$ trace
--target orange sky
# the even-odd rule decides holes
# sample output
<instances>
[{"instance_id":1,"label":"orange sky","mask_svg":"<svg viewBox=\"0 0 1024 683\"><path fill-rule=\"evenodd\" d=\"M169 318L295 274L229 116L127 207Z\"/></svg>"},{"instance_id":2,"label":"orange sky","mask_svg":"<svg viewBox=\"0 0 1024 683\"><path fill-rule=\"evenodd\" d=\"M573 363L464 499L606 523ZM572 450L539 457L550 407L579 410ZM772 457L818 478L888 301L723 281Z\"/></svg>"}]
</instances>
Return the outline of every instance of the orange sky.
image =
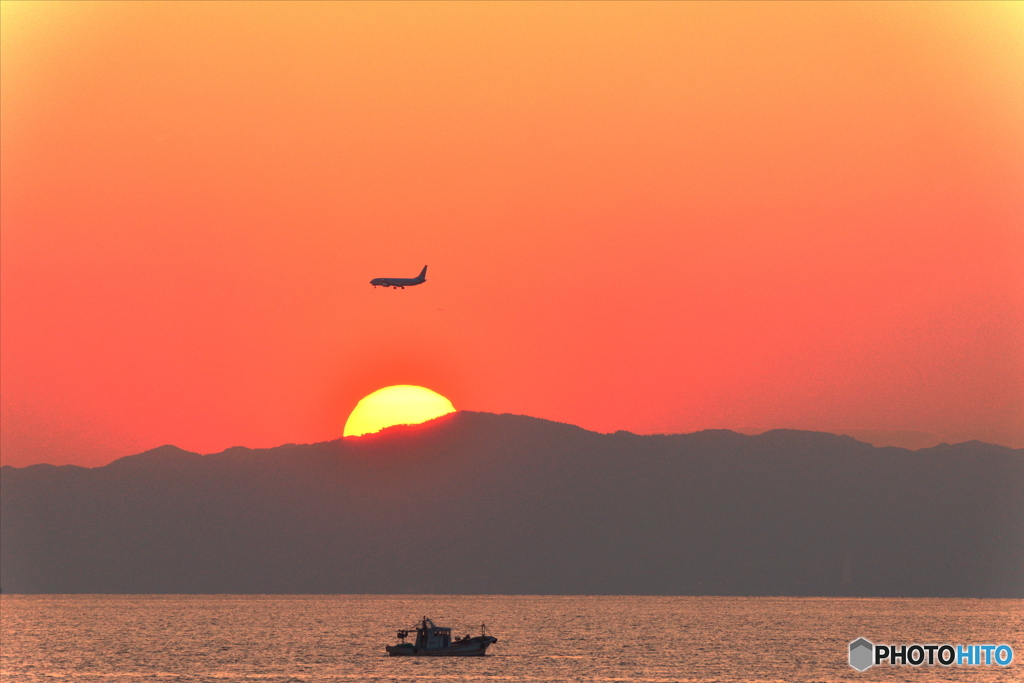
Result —
<instances>
[{"instance_id":1,"label":"orange sky","mask_svg":"<svg viewBox=\"0 0 1024 683\"><path fill-rule=\"evenodd\" d=\"M921 442L980 439L1024 448L1024 4L944 3L522 3L2 3L0 74L0 450L5 464L96 463L166 443L201 452L336 439L358 398L388 384L421 384L444 394L460 409L529 414L603 431L674 432L708 428L912 431ZM403 291L373 289L373 276L411 277L429 263L428 284Z\"/></svg>"}]
</instances>

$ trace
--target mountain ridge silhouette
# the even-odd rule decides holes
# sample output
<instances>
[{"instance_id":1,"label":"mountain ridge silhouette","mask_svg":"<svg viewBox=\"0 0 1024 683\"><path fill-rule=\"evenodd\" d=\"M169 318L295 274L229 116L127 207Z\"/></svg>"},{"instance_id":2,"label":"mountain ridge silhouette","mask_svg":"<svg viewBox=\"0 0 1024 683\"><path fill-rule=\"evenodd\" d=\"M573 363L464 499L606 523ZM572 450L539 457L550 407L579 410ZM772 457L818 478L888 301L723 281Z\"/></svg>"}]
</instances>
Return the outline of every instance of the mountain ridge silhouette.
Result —
<instances>
[{"instance_id":1,"label":"mountain ridge silhouette","mask_svg":"<svg viewBox=\"0 0 1024 683\"><path fill-rule=\"evenodd\" d=\"M93 468L44 465L0 468L0 585L6 593L400 593L798 595L1024 597L1024 451L975 441L916 450L872 446L845 435L776 429L753 437L724 429L662 435L604 434L538 418L462 411L419 425L393 427L373 435L263 449L236 447L205 456L167 445Z\"/></svg>"}]
</instances>

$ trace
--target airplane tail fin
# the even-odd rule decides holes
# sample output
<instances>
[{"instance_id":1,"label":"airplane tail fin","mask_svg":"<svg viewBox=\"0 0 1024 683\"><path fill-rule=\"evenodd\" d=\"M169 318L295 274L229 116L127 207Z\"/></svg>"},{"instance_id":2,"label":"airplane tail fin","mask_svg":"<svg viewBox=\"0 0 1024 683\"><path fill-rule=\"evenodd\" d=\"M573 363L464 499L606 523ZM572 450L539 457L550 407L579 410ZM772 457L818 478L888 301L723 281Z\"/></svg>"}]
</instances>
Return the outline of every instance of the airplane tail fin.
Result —
<instances>
[{"instance_id":1,"label":"airplane tail fin","mask_svg":"<svg viewBox=\"0 0 1024 683\"><path fill-rule=\"evenodd\" d=\"M425 278L427 270L427 266L425 265L421 272L417 278L417 279L421 280L425 280Z\"/></svg>"}]
</instances>

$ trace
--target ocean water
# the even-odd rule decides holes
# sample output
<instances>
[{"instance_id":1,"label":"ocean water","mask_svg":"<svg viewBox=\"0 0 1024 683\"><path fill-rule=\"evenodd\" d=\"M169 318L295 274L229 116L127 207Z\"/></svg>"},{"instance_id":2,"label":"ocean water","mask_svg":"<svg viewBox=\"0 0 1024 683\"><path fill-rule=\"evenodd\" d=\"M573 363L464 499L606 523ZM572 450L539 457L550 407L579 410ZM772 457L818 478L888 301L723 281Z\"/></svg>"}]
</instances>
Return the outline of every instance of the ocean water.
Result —
<instances>
[{"instance_id":1,"label":"ocean water","mask_svg":"<svg viewBox=\"0 0 1024 683\"><path fill-rule=\"evenodd\" d=\"M1024 600L547 596L200 596L4 595L0 597L0 680L7 682L229 681L292 682L362 681L623 681L627 682L716 681L1024 681ZM861 674L847 665L848 642L862 636L876 643L1006 643L1014 647L1015 659L1009 667L874 666ZM483 658L387 657L383 646L394 642L397 628L412 626L424 614L460 633L477 633L482 621L499 640Z\"/></svg>"}]
</instances>

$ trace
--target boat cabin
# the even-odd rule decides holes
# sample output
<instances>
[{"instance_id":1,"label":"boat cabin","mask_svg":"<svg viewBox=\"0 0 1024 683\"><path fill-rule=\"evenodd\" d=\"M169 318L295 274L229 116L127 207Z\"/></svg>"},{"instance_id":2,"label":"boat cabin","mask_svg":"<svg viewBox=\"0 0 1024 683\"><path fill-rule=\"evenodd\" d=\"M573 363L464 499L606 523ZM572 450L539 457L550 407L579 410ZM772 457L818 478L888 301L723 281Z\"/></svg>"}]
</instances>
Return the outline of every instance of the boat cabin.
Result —
<instances>
[{"instance_id":1,"label":"boat cabin","mask_svg":"<svg viewBox=\"0 0 1024 683\"><path fill-rule=\"evenodd\" d=\"M449 628L436 626L430 619L424 617L421 624L416 630L417 634L416 638L415 647L426 649L445 648L451 646L451 629Z\"/></svg>"}]
</instances>

